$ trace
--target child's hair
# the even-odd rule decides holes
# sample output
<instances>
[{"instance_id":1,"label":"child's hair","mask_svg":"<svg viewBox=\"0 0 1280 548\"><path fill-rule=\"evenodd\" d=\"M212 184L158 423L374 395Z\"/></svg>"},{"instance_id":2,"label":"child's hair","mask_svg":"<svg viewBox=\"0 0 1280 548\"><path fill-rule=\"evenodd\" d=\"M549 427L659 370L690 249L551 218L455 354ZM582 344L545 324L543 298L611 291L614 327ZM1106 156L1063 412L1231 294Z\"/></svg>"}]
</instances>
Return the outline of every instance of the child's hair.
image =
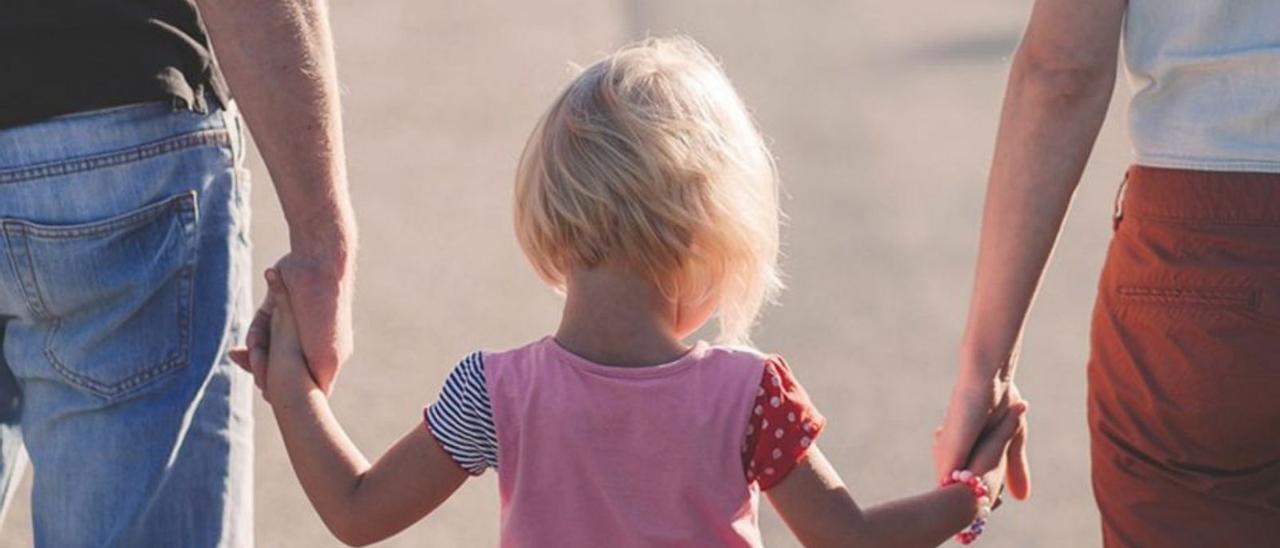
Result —
<instances>
[{"instance_id":1,"label":"child's hair","mask_svg":"<svg viewBox=\"0 0 1280 548\"><path fill-rule=\"evenodd\" d=\"M690 37L649 38L620 49L581 72L558 97L533 130L520 161L516 181L515 225L519 242L541 279L563 290L569 268L592 268L608 262L638 269L669 298L717 301L721 342L745 343L760 308L782 288L778 272L779 216L777 178L773 160L747 109L712 55Z\"/></svg>"}]
</instances>

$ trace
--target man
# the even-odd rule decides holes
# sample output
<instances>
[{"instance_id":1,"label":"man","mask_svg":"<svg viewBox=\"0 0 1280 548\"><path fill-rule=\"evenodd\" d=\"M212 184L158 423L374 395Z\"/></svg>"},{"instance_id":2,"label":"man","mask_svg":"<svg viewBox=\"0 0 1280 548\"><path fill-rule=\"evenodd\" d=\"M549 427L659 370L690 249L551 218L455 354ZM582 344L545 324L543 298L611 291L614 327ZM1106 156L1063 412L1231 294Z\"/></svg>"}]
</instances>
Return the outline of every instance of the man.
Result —
<instances>
[{"instance_id":1,"label":"man","mask_svg":"<svg viewBox=\"0 0 1280 548\"><path fill-rule=\"evenodd\" d=\"M341 361L351 352L350 303L356 235L348 196L334 64L326 7L321 0L242 2L231 0L15 0L0 5L0 326L0 486L7 507L22 473L24 444L34 466L33 516L37 546L251 546L252 538L251 378L232 365L228 354L244 334L250 294L247 187L239 106L252 129L277 190L290 230L290 251L277 265L297 299L307 357L320 386L331 387Z\"/></svg>"}]
</instances>

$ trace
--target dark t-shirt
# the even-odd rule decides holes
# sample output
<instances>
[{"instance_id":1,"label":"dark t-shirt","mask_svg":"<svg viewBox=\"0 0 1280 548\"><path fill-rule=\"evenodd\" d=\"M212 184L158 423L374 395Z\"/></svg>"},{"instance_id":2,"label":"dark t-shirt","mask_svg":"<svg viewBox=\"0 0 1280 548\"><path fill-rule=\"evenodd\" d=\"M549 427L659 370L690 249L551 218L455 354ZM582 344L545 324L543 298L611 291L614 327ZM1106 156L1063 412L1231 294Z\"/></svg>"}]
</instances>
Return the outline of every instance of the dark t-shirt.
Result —
<instances>
[{"instance_id":1,"label":"dark t-shirt","mask_svg":"<svg viewBox=\"0 0 1280 548\"><path fill-rule=\"evenodd\" d=\"M210 95L224 104L228 97L227 87L216 66L206 31L192 0L0 0L0 128L25 124L63 114L156 100L172 100L185 107L203 109Z\"/></svg>"}]
</instances>

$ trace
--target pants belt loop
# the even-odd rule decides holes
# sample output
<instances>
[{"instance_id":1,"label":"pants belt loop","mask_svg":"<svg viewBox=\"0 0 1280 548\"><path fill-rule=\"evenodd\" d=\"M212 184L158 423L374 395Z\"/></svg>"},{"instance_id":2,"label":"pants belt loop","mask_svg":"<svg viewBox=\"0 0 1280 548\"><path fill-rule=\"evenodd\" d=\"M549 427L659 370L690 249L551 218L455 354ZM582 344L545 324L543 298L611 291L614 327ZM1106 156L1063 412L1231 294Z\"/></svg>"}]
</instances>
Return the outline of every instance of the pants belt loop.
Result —
<instances>
[{"instance_id":1,"label":"pants belt loop","mask_svg":"<svg viewBox=\"0 0 1280 548\"><path fill-rule=\"evenodd\" d=\"M1113 216L1113 231L1118 230L1123 217L1123 205L1125 192L1129 179L1130 171L1127 169L1125 175L1118 189L1114 203Z\"/></svg>"}]
</instances>

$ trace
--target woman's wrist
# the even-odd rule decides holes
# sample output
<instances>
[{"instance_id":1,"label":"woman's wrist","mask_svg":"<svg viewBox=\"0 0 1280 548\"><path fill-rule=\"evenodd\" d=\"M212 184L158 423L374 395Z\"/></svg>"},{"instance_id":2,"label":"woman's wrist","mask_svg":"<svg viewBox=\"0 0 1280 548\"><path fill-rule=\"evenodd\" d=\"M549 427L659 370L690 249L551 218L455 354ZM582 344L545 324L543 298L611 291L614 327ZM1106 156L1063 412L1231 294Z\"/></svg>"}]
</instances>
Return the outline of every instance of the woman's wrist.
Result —
<instances>
[{"instance_id":1,"label":"woman's wrist","mask_svg":"<svg viewBox=\"0 0 1280 548\"><path fill-rule=\"evenodd\" d=\"M977 349L962 349L959 361L959 380L961 385L974 386L989 386L994 383L1011 381L1016 361L1016 352L994 352Z\"/></svg>"}]
</instances>

